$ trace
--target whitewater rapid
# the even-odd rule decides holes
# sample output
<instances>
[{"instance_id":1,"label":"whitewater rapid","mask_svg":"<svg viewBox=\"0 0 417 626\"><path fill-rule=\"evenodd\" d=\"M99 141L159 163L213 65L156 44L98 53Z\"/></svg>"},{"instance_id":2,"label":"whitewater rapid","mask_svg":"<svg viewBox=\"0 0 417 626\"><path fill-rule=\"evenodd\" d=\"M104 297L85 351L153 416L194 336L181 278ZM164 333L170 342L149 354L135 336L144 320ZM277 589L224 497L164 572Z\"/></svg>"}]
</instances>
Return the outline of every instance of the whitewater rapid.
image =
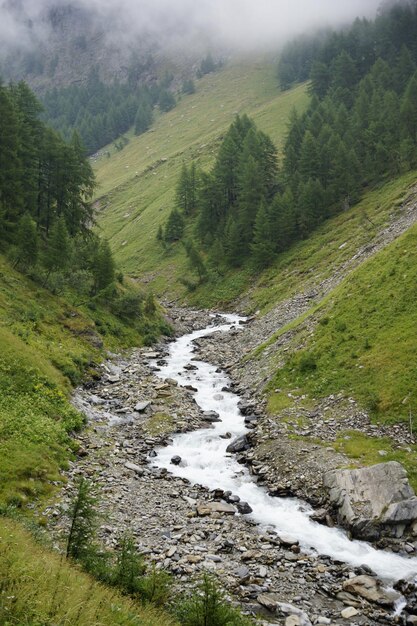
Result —
<instances>
[{"instance_id":1,"label":"whitewater rapid","mask_svg":"<svg viewBox=\"0 0 417 626\"><path fill-rule=\"evenodd\" d=\"M279 534L285 533L298 540L303 551L307 553L315 552L349 564L353 566L367 565L381 578L388 583L417 576L417 558L408 558L376 549L369 544L361 541L351 541L342 530L321 525L310 519L311 509L306 503L296 499L270 497L265 489L256 484L245 467L237 463L235 456L225 453L230 440L220 437L230 432L233 440L247 432L243 417L238 408L239 397L235 393L221 391L231 383L226 374L213 365L193 358L193 343L196 339L216 333L225 333L237 326L242 318L232 315L224 315L225 324L206 328L181 337L171 344L166 364L156 373L161 379L173 378L182 386L192 385L196 390L194 398L203 411L216 411L222 420L213 427L175 436L172 445L158 449L157 457L153 461L155 466L166 469L174 475L188 479L193 484L200 484L210 489L218 488L238 496L252 507L253 513L249 516L263 528L272 528ZM180 456L186 466L173 466L170 459L176 455ZM190 371L184 368L191 363L198 369Z\"/></svg>"}]
</instances>

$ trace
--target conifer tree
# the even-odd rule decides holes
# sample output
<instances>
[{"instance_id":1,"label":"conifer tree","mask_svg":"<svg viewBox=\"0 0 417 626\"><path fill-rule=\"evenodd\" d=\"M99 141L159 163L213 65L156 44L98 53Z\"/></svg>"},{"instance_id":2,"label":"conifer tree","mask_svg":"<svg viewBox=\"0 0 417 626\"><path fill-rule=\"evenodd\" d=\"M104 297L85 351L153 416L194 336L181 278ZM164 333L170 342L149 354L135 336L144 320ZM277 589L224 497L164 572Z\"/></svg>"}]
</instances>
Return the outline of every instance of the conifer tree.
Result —
<instances>
[{"instance_id":1,"label":"conifer tree","mask_svg":"<svg viewBox=\"0 0 417 626\"><path fill-rule=\"evenodd\" d=\"M414 144L417 142L417 72L415 72L407 85L401 105L401 118L402 122L403 136L408 136Z\"/></svg>"},{"instance_id":2,"label":"conifer tree","mask_svg":"<svg viewBox=\"0 0 417 626\"><path fill-rule=\"evenodd\" d=\"M0 202L5 213L5 218L7 221L16 222L20 214L23 203L23 194L22 165L19 156L19 118L17 108L15 107L9 90L0 83L0 118L1 122L0 145Z\"/></svg>"},{"instance_id":3,"label":"conifer tree","mask_svg":"<svg viewBox=\"0 0 417 626\"><path fill-rule=\"evenodd\" d=\"M165 242L171 243L177 241L181 239L184 231L184 219L181 213L177 209L173 209L170 214L167 221L165 228Z\"/></svg>"},{"instance_id":4,"label":"conifer tree","mask_svg":"<svg viewBox=\"0 0 417 626\"><path fill-rule=\"evenodd\" d=\"M181 171L180 176L177 183L175 197L175 203L176 207L186 215L190 215L192 211L191 210L191 200L190 196L191 192L191 184L189 172L185 164L183 164Z\"/></svg>"},{"instance_id":5,"label":"conifer tree","mask_svg":"<svg viewBox=\"0 0 417 626\"><path fill-rule=\"evenodd\" d=\"M95 257L93 268L94 280L95 278L94 292L97 293L105 289L113 283L115 279L115 264L109 244L107 240L102 240L99 244Z\"/></svg>"},{"instance_id":6,"label":"conifer tree","mask_svg":"<svg viewBox=\"0 0 417 626\"><path fill-rule=\"evenodd\" d=\"M253 239L251 246L252 257L254 266L258 269L262 269L268 266L274 259L275 243L272 238L273 231L272 226L271 215L265 202L263 201L260 206L256 216Z\"/></svg>"},{"instance_id":7,"label":"conifer tree","mask_svg":"<svg viewBox=\"0 0 417 626\"><path fill-rule=\"evenodd\" d=\"M295 202L291 191L288 187L284 194L277 194L272 203L270 209L271 231L271 238L274 243L274 248L275 252L279 253L289 248L295 239L297 233L297 229L295 207Z\"/></svg>"},{"instance_id":8,"label":"conifer tree","mask_svg":"<svg viewBox=\"0 0 417 626\"><path fill-rule=\"evenodd\" d=\"M67 227L63 216L60 216L53 224L50 230L47 246L43 260L43 264L49 273L53 271L62 270L68 266L70 258L70 240Z\"/></svg>"},{"instance_id":9,"label":"conifer tree","mask_svg":"<svg viewBox=\"0 0 417 626\"><path fill-rule=\"evenodd\" d=\"M21 265L26 268L36 265L38 254L38 237L35 222L27 212L21 217L18 226L16 238L17 243L16 250L16 265Z\"/></svg>"},{"instance_id":10,"label":"conifer tree","mask_svg":"<svg viewBox=\"0 0 417 626\"><path fill-rule=\"evenodd\" d=\"M201 253L197 248L195 244L192 240L188 240L184 242L184 245L189 263L190 268L198 274L199 280L201 283L207 275L207 269L205 265L203 257Z\"/></svg>"},{"instance_id":11,"label":"conifer tree","mask_svg":"<svg viewBox=\"0 0 417 626\"><path fill-rule=\"evenodd\" d=\"M76 495L71 503L69 511L70 525L67 541L66 550L66 557L78 560L82 560L87 558L91 550L96 523L97 515L94 508L96 500L92 493L91 485L83 478L78 482Z\"/></svg>"},{"instance_id":12,"label":"conifer tree","mask_svg":"<svg viewBox=\"0 0 417 626\"><path fill-rule=\"evenodd\" d=\"M159 98L159 106L162 112L168 112L174 108L175 108L176 104L176 100L173 94L167 90L165 89L161 91Z\"/></svg>"},{"instance_id":13,"label":"conifer tree","mask_svg":"<svg viewBox=\"0 0 417 626\"><path fill-rule=\"evenodd\" d=\"M135 131L135 135L139 135L145 132L149 129L152 124L153 118L153 114L152 107L148 99L143 98L140 103L135 116L134 123Z\"/></svg>"},{"instance_id":14,"label":"conifer tree","mask_svg":"<svg viewBox=\"0 0 417 626\"><path fill-rule=\"evenodd\" d=\"M225 226L223 238L223 245L227 262L233 267L239 267L242 263L243 259L247 254L247 250L243 248L242 243L243 238L242 235L241 223L232 215L230 215Z\"/></svg>"},{"instance_id":15,"label":"conifer tree","mask_svg":"<svg viewBox=\"0 0 417 626\"><path fill-rule=\"evenodd\" d=\"M182 92L189 95L194 94L196 90L195 84L193 80L192 79L188 79L183 82L182 88Z\"/></svg>"}]
</instances>

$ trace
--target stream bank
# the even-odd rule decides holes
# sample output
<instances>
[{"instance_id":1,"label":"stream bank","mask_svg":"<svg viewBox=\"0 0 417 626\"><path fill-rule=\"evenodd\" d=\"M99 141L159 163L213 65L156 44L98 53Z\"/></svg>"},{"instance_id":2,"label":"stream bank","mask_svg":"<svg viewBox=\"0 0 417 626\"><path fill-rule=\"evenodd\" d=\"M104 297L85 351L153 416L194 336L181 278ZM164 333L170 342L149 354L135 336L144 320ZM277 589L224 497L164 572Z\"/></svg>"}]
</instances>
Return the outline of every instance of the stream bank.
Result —
<instances>
[{"instance_id":1,"label":"stream bank","mask_svg":"<svg viewBox=\"0 0 417 626\"><path fill-rule=\"evenodd\" d=\"M260 531L256 524L245 516L222 513L220 506L207 503L219 502L224 494L217 490L211 492L199 485L191 485L186 479L172 476L163 468L152 467L150 462L157 448L167 444L172 433L194 430L208 424L208 417L196 406L193 390L178 387L174 381L163 382L153 373L151 362L160 368L166 361L166 346L155 349L136 350L123 357L115 357L103 367L103 377L92 388L80 390L75 399L77 406L85 411L89 418L89 428L80 437L80 456L69 472L69 482L62 499L64 508L72 492L74 479L80 474L87 476L100 488L101 500L100 507L106 520L100 529L101 538L107 546L114 547L125 530L133 534L139 550L160 566L173 573L179 587L186 587L194 575L204 570L216 572L233 599L241 604L248 613L271 615L276 611L281 617L279 623L284 623L282 602L293 605L290 614L311 622L322 624L347 624L352 617L357 625L403 623L403 617L393 617L392 602L385 598L385 605L367 601L349 588L349 582L355 575L367 576L371 573L368 568L356 568L336 562L323 555L303 554L296 538L277 534L274 530ZM207 315L182 312L181 331L189 331L207 325ZM56 520L55 532L63 531L57 506L49 510L50 517Z\"/></svg>"}]
</instances>

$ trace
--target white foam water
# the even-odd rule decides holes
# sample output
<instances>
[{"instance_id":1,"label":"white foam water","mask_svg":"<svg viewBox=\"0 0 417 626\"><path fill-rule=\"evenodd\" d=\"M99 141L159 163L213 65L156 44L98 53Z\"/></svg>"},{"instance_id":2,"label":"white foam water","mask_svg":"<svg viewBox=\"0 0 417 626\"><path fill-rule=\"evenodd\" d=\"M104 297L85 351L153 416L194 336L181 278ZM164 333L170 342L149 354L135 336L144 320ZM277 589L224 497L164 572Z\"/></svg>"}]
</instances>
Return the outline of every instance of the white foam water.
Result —
<instances>
[{"instance_id":1,"label":"white foam water","mask_svg":"<svg viewBox=\"0 0 417 626\"><path fill-rule=\"evenodd\" d=\"M417 576L417 559L404 557L388 552L376 549L366 542L350 540L342 530L321 525L310 519L311 509L306 503L296 499L270 497L264 489L256 484L245 467L238 464L234 456L225 452L230 440L220 437L230 432L233 439L247 433L243 417L238 408L239 397L233 393L220 391L231 382L225 373L218 371L216 367L203 361L193 360L196 370L189 371L183 368L193 359L193 340L215 333L224 333L235 327L242 318L231 315L224 315L226 323L220 326L212 326L181 337L171 344L167 364L157 373L160 378L173 378L182 386L191 385L196 389L195 400L204 411L216 411L222 420L213 427L175 436L172 445L159 449L153 464L160 468L165 468L174 475L188 479L191 483L203 485L210 489L228 490L250 504L253 510L250 517L263 527L273 528L278 534L283 533L290 535L298 540L303 551L308 553L315 552L349 564L353 566L367 565L382 579L388 583ZM179 466L171 465L171 458L175 455L179 455L184 462Z\"/></svg>"}]
</instances>

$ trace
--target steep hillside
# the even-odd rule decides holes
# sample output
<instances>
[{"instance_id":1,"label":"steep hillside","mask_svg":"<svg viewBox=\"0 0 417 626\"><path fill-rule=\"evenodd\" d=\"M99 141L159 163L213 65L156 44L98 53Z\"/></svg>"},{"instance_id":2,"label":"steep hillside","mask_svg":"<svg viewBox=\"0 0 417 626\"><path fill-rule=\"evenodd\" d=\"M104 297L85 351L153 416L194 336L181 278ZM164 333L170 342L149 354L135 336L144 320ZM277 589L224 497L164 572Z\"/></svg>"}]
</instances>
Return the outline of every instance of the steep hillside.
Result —
<instances>
[{"instance_id":1,"label":"steep hillside","mask_svg":"<svg viewBox=\"0 0 417 626\"><path fill-rule=\"evenodd\" d=\"M172 208L176 184L183 162L195 161L200 168L207 169L212 163L221 138L237 113L248 113L253 117L260 129L269 134L279 149L283 142L290 112L295 106L301 111L307 104L306 86L302 86L285 93L280 93L277 88L274 62L258 61L241 61L205 77L197 83L197 94L184 97L175 110L159 117L151 130L138 138L130 137L130 143L120 152L113 149L104 152L94 164L98 182L97 203L100 208L99 223L123 270L147 282L151 279L154 292L177 296L186 291L178 281L186 272L187 261L181 243L165 251L156 239L158 226L165 222Z\"/></svg>"},{"instance_id":2,"label":"steep hillside","mask_svg":"<svg viewBox=\"0 0 417 626\"><path fill-rule=\"evenodd\" d=\"M84 426L84 417L70 404L69 397L72 386L89 377L97 378L100 374L99 365L109 348L115 350L142 343L143 335L113 315L99 302L78 308L66 300L59 298L13 269L1 255L0 257L0 552L0 585L3 591L0 612L0 623L47 623L68 621L75 626L94 623L106 625L121 624L137 624L139 620L156 626L174 623L169 616L155 609L142 607L101 585L56 554L36 543L32 534L24 530L22 520L38 535L45 522L41 509L65 482L62 472L76 458L78 447L72 435ZM148 326L158 332L153 320L148 320Z\"/></svg>"},{"instance_id":3,"label":"steep hillside","mask_svg":"<svg viewBox=\"0 0 417 626\"><path fill-rule=\"evenodd\" d=\"M49 494L53 489L53 481L59 480L59 469L73 453L70 432L82 426L82 419L72 408L67 399L71 386L79 383L87 376L95 376L97 367L104 355L105 349L117 349L142 343L143 335L113 315L100 303L79 307L59 298L12 269L5 259L0 256L0 341L1 345L0 368L1 373L0 426L0 505L24 506L34 498Z\"/></svg>"}]
</instances>

